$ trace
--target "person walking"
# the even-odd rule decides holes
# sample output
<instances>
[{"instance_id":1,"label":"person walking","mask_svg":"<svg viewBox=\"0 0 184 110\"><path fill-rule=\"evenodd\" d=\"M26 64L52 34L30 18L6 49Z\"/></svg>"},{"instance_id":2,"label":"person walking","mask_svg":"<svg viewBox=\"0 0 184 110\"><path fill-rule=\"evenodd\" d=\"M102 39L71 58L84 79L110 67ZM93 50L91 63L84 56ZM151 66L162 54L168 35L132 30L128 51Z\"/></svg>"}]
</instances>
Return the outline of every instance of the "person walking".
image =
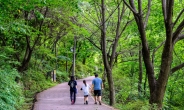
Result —
<instances>
[{"instance_id":1,"label":"person walking","mask_svg":"<svg viewBox=\"0 0 184 110\"><path fill-rule=\"evenodd\" d=\"M69 80L68 84L70 87L70 96L71 104L73 105L74 104L76 100L77 86L77 82L74 77L75 76L71 76L70 78L70 82Z\"/></svg>"},{"instance_id":2,"label":"person walking","mask_svg":"<svg viewBox=\"0 0 184 110\"><path fill-rule=\"evenodd\" d=\"M99 104L100 106L101 104L101 99L102 91L101 91L103 88L103 84L101 78L98 77L98 74L95 74L95 77L92 81L92 86L94 94L95 103L96 105L98 100Z\"/></svg>"},{"instance_id":3,"label":"person walking","mask_svg":"<svg viewBox=\"0 0 184 110\"><path fill-rule=\"evenodd\" d=\"M86 82L86 80L83 80L83 85L81 89L82 91L83 89L84 95L84 104L86 104L87 106L88 102L89 90L91 88Z\"/></svg>"}]
</instances>

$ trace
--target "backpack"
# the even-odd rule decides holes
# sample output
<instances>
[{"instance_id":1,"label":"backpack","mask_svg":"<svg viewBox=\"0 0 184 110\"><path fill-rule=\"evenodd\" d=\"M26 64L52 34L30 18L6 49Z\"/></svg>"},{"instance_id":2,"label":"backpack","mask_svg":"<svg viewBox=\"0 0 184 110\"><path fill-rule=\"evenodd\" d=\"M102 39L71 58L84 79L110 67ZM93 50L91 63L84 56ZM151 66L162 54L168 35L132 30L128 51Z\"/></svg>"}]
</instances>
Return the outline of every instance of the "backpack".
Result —
<instances>
[{"instance_id":1,"label":"backpack","mask_svg":"<svg viewBox=\"0 0 184 110\"><path fill-rule=\"evenodd\" d=\"M70 81L70 87L73 88L75 87L75 81Z\"/></svg>"}]
</instances>

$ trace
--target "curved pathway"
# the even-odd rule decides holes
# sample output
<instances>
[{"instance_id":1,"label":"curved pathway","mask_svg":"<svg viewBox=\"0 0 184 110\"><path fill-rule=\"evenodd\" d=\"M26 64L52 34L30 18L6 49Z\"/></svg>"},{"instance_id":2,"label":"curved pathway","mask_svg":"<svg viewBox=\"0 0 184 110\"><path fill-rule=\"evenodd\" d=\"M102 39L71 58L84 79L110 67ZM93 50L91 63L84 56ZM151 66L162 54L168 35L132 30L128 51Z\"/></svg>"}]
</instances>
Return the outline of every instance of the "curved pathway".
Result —
<instances>
[{"instance_id":1,"label":"curved pathway","mask_svg":"<svg viewBox=\"0 0 184 110\"><path fill-rule=\"evenodd\" d=\"M102 103L102 105L97 104L94 104L94 100L91 95L90 97L89 95L89 103L88 105L84 105L83 96L83 91L80 90L80 87L81 89L83 83L83 79L79 79L81 80L77 80L78 86L78 92L76 98L76 103L73 105L71 105L69 94L69 87L67 82L59 84L56 86L48 89L38 94L37 95L36 99L38 100L35 102L33 110L115 110L109 106L106 105ZM88 82L87 83L91 85L92 79L95 77L91 76L84 79Z\"/></svg>"}]
</instances>

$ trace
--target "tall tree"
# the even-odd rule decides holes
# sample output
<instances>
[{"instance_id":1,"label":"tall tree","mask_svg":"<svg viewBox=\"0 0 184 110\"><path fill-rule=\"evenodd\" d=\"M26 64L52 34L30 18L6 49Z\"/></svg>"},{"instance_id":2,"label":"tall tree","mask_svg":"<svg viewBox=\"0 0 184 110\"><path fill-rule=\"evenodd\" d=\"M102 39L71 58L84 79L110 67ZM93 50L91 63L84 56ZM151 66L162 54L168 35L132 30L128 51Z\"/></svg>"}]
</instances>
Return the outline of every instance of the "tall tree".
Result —
<instances>
[{"instance_id":1,"label":"tall tree","mask_svg":"<svg viewBox=\"0 0 184 110\"><path fill-rule=\"evenodd\" d=\"M107 55L107 50L106 52L107 47L106 42L106 27L105 23L106 25L105 21L106 17L105 19L105 0L101 0L101 13L102 11L101 16L102 14L101 22L102 26L101 24L101 44L102 56L105 69L107 76L109 86L110 94L110 105L113 105L115 102L115 98L114 83L112 77L112 68L109 63Z\"/></svg>"},{"instance_id":2,"label":"tall tree","mask_svg":"<svg viewBox=\"0 0 184 110\"><path fill-rule=\"evenodd\" d=\"M34 35L36 36L30 34L25 35L26 47L26 48L23 60L22 60L21 64L18 68L18 71L21 72L22 72L28 68L28 65L30 61L32 54L32 53L36 46L39 42L41 38L41 33L43 24L46 17L48 11L48 7L46 6L41 6L40 8L38 4L36 4L38 2L33 1L29 4L35 4L31 7L34 7L32 8L27 10L25 6L25 9L23 11L24 14L25 24L26 25L33 27L37 30L38 30L38 34ZM40 12L38 11L39 9L40 11ZM40 5L42 4L41 2ZM32 29L31 31L33 31Z\"/></svg>"},{"instance_id":3,"label":"tall tree","mask_svg":"<svg viewBox=\"0 0 184 110\"><path fill-rule=\"evenodd\" d=\"M126 8L122 0L112 1L106 0L108 1L103 0L99 1L93 1L91 5L95 7L93 13L96 14L96 19L93 15L92 17L90 12L89 16L92 18L89 18L85 16L84 17L97 28L95 31L92 31L92 35L88 38L87 39L96 47L102 52L102 57L104 65L105 71L107 78L109 89L109 93L110 105L114 105L115 101L115 93L113 77L112 70L115 62L115 58L117 58L119 49L117 51L118 44L121 37L123 37L123 33L125 30L127 26L131 21L130 19L129 21L129 13L125 13ZM98 39L98 41L98 44L91 36L101 36L99 40L98 37L96 37L96 40ZM109 3L109 8L112 8L109 13L108 11L108 5ZM123 18L127 17L128 15L128 18L123 21ZM99 35L98 29L99 30L100 30L101 35Z\"/></svg>"},{"instance_id":4,"label":"tall tree","mask_svg":"<svg viewBox=\"0 0 184 110\"><path fill-rule=\"evenodd\" d=\"M173 49L174 49L174 44L179 40L183 38L184 36L182 33L182 31L184 27L184 19L180 17L183 13L184 9L180 9L180 13L175 16L177 16L175 21L173 23L173 14L174 0L162 0L162 7L166 33L165 42L162 53L160 71L157 79L156 80L154 69L154 67L150 57L150 52L147 39L146 36L146 29L148 18L150 13L151 5L151 0L148 0L148 2L146 16L144 16L145 14L143 10L142 0L138 0L135 4L134 0L129 0L129 4L124 0L124 2L129 8L133 13L135 20L137 24L140 35L140 37L142 44L142 48L143 58L145 65L146 69L146 73L148 76L148 80L150 92L150 97L149 101L151 104L155 103L157 104L159 109L161 109L164 95L170 72L171 69ZM157 4L152 4L155 5ZM177 23L178 25L175 24Z\"/></svg>"}]
</instances>

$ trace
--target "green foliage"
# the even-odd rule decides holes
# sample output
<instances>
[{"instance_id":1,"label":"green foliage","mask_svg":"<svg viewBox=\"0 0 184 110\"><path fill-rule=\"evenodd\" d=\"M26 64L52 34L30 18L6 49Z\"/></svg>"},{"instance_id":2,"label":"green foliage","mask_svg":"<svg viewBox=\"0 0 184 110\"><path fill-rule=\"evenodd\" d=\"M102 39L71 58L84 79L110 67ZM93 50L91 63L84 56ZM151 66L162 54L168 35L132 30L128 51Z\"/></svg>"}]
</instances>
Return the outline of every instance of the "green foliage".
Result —
<instances>
[{"instance_id":1,"label":"green foliage","mask_svg":"<svg viewBox=\"0 0 184 110\"><path fill-rule=\"evenodd\" d=\"M6 46L4 46L0 48L0 60L1 58L0 67L0 85L1 83L0 90L0 110L15 110L19 108L20 108L24 101L24 99L21 85L20 84L20 83L15 82L15 79L18 77L20 77L19 74L15 68L12 67L19 64L19 63L12 58L12 54L16 53L15 52L13 48Z\"/></svg>"},{"instance_id":2,"label":"green foliage","mask_svg":"<svg viewBox=\"0 0 184 110\"><path fill-rule=\"evenodd\" d=\"M49 87L53 86L53 82L52 84L50 80L46 80L46 73L41 73L41 72L30 69L28 70L23 74L22 79L24 86L26 90L34 91L35 93L38 92L39 92Z\"/></svg>"},{"instance_id":3,"label":"green foliage","mask_svg":"<svg viewBox=\"0 0 184 110\"><path fill-rule=\"evenodd\" d=\"M132 101L126 104L116 104L115 107L116 107L120 110L149 110L147 109L140 109L147 104L146 103L145 101L137 100L136 101Z\"/></svg>"},{"instance_id":4,"label":"green foliage","mask_svg":"<svg viewBox=\"0 0 184 110\"><path fill-rule=\"evenodd\" d=\"M24 89L23 93L25 98L25 102L23 108L21 109L29 110L27 109L31 109L31 107L33 103L32 103L35 97L36 93L40 92L46 89L55 85L56 83L51 82L51 81L49 78L47 81L46 77L46 73L43 73L39 71L31 69L30 69L26 71L22 74L22 80Z\"/></svg>"},{"instance_id":5,"label":"green foliage","mask_svg":"<svg viewBox=\"0 0 184 110\"><path fill-rule=\"evenodd\" d=\"M163 107L168 108L183 108L184 106L183 107L184 99L183 101L184 97L184 85L183 87L184 83L183 78L184 78L183 73L183 71L178 71L178 72L172 75L169 80L166 93L164 100L165 100L164 104L165 106Z\"/></svg>"},{"instance_id":6,"label":"green foliage","mask_svg":"<svg viewBox=\"0 0 184 110\"><path fill-rule=\"evenodd\" d=\"M147 103L141 107L141 110L158 110L158 108L156 104L152 104L152 105Z\"/></svg>"},{"instance_id":7,"label":"green foliage","mask_svg":"<svg viewBox=\"0 0 184 110\"><path fill-rule=\"evenodd\" d=\"M89 76L90 73L95 73L94 72L94 68L91 68L91 65L86 65L81 63L83 62L78 62L76 66L76 72L78 76L78 78L80 78L84 77ZM92 75L94 74L90 74Z\"/></svg>"},{"instance_id":8,"label":"green foliage","mask_svg":"<svg viewBox=\"0 0 184 110\"><path fill-rule=\"evenodd\" d=\"M20 108L21 108L22 105L24 101L24 97L23 97L21 85L19 85L19 84L15 82L15 78L18 77L20 77L17 72L16 69L11 68L7 66L2 67L4 68L0 68L0 85L1 83L0 90L0 110L16 110Z\"/></svg>"},{"instance_id":9,"label":"green foliage","mask_svg":"<svg viewBox=\"0 0 184 110\"><path fill-rule=\"evenodd\" d=\"M23 92L26 98L24 102L28 103L32 102L35 93L39 92L54 85L50 80L46 80L46 73L51 70L57 68L57 81L59 82L69 81L68 77L71 72L67 70L65 73L66 66L68 70L72 65L72 61L73 55L69 48L73 47L73 36L77 36L76 67L76 77L81 78L93 74L97 66L99 74L102 75L103 71L103 65L102 56L99 50L93 44L100 47L100 16L100 1L88 0L83 1L79 0L32 0L28 1L22 0L0 0L0 60L0 80L1 84L0 91L0 110L11 110L20 109L20 107L24 101ZM147 97L141 93L141 101L137 90L138 74L139 70L138 55L140 40L137 26L135 21L132 21L122 34L118 43L116 55L118 55L117 62L114 63L113 72L114 85L115 87L117 107L123 110L134 110L138 109L143 110L147 110L150 108ZM146 29L146 34L151 55L156 48L165 40L165 32L163 19L164 19L161 8L161 3L155 0L153 0L147 28ZM171 109L175 110L179 109L183 109L184 97L184 93L183 70L179 70L176 74L172 75L168 82L167 89L164 101L164 109ZM118 9L116 9L117 5L117 2L110 0L106 0L106 24L107 49L110 55L116 32ZM184 42L180 40L175 46L175 52L173 56L172 67L179 65L184 59L183 50ZM27 69L20 77L18 72L12 67L19 67L24 57L26 50L26 46L30 46L30 51L32 51L31 60L28 65ZM160 67L162 49L162 45L156 52L154 56L154 63L155 75L158 75ZM183 9L183 0L179 0L174 2L173 20L177 19L176 15ZM130 14L130 10L124 9L123 19L120 24L126 23L128 19L131 20L134 16ZM106 81L103 101L109 102L109 95L108 84ZM16 76L21 78L23 85L17 84L15 81ZM183 19L183 13L174 27L174 30ZM143 4L144 12L146 12L147 6L146 0ZM145 69L143 64L143 81L145 76ZM147 84L146 86L146 95L149 94ZM119 7L122 11L123 4L122 2ZM48 9L45 17L44 15L47 7ZM125 28L122 24L120 29ZM28 14L28 18L24 17Z\"/></svg>"},{"instance_id":10,"label":"green foliage","mask_svg":"<svg viewBox=\"0 0 184 110\"><path fill-rule=\"evenodd\" d=\"M156 104L150 105L148 102L148 100L134 100L136 101L131 101L125 104L115 104L115 107L119 109L120 110L157 110L157 105Z\"/></svg>"},{"instance_id":11,"label":"green foliage","mask_svg":"<svg viewBox=\"0 0 184 110\"><path fill-rule=\"evenodd\" d=\"M62 72L58 70L56 72L56 78L57 82L61 82L60 83L69 81L69 76L67 72Z\"/></svg>"}]
</instances>

